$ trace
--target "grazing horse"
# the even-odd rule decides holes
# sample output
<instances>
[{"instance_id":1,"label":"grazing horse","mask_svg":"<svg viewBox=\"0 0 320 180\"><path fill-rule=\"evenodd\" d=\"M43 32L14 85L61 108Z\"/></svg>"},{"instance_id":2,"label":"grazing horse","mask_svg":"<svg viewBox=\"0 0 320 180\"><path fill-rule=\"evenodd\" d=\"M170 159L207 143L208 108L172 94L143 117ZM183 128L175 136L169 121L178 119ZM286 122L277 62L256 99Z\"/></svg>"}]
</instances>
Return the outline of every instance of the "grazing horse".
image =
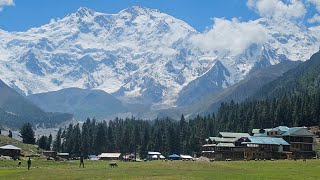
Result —
<instances>
[{"instance_id":1,"label":"grazing horse","mask_svg":"<svg viewBox=\"0 0 320 180\"><path fill-rule=\"evenodd\" d=\"M111 167L118 167L117 163L115 162L113 162L108 165Z\"/></svg>"}]
</instances>

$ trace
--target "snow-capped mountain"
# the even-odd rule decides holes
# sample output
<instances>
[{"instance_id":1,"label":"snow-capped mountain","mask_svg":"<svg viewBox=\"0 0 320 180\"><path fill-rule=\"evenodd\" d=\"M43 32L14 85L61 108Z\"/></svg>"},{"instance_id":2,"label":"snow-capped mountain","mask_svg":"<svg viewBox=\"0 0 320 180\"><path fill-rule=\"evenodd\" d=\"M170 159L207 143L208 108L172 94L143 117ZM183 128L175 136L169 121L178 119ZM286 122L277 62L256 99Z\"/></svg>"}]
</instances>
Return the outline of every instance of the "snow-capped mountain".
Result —
<instances>
[{"instance_id":1,"label":"snow-capped mountain","mask_svg":"<svg viewBox=\"0 0 320 180\"><path fill-rule=\"evenodd\" d=\"M308 29L287 21L282 22L266 19L260 19L248 22L248 25L257 26L265 31L265 41L252 42L243 50L233 51L229 49L214 48L205 49L194 39L209 32L200 33L183 21L153 9L138 7L131 7L114 14L104 14L85 8L80 8L77 12L70 14L63 19L53 20L48 24L22 32L7 32L0 29L0 76L3 81L20 92L26 95L58 90L73 87L88 89L99 89L115 95L125 101L134 101L150 103L156 108L175 106L180 94L179 103L190 102L182 99L189 97L203 87L202 95L214 89L220 90L241 80L253 70L261 68L287 60L305 60L318 50L319 42L317 28Z\"/></svg>"}]
</instances>

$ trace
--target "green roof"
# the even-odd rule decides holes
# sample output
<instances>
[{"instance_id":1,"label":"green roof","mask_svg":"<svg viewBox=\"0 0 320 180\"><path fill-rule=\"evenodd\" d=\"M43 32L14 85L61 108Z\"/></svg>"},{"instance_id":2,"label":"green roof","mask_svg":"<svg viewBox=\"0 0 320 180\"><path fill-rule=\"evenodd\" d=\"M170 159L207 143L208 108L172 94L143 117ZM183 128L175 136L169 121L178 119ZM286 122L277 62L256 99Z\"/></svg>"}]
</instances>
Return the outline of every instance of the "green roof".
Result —
<instances>
[{"instance_id":1,"label":"green roof","mask_svg":"<svg viewBox=\"0 0 320 180\"><path fill-rule=\"evenodd\" d=\"M303 127L292 127L294 128L289 128L287 131L280 135L283 136L314 136L316 135L312 133L305 128Z\"/></svg>"},{"instance_id":2,"label":"green roof","mask_svg":"<svg viewBox=\"0 0 320 180\"><path fill-rule=\"evenodd\" d=\"M240 133L226 132L220 132L219 134L223 137L232 138L236 138L247 137L251 136L247 133Z\"/></svg>"}]
</instances>

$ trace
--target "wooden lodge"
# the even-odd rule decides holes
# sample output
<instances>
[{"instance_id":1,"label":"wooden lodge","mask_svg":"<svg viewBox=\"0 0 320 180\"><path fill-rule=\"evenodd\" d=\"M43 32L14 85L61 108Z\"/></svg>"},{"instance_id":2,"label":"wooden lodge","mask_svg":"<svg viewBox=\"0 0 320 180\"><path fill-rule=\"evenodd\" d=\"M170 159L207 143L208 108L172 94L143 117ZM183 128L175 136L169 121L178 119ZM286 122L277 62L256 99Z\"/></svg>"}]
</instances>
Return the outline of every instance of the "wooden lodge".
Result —
<instances>
[{"instance_id":1,"label":"wooden lodge","mask_svg":"<svg viewBox=\"0 0 320 180\"><path fill-rule=\"evenodd\" d=\"M294 127L290 128L285 126L281 126L271 129L265 129L259 130L259 132L256 131L258 130L253 130L253 136L256 136L275 137L284 139L286 142L290 144L288 151L292 152L292 156L295 158L311 158L315 156L316 146L316 137L318 136L308 130L307 128L303 127Z\"/></svg>"},{"instance_id":2,"label":"wooden lodge","mask_svg":"<svg viewBox=\"0 0 320 180\"><path fill-rule=\"evenodd\" d=\"M303 158L311 158L315 156L316 142L316 134L309 132L305 127L297 127L289 128L285 126L280 126L276 128L266 129L254 129L252 132L252 136L247 133L242 133L220 132L217 137L209 137L206 142L202 147L202 155L212 160L239 160L244 159L248 160L257 159L280 159Z\"/></svg>"},{"instance_id":3,"label":"wooden lodge","mask_svg":"<svg viewBox=\"0 0 320 180\"><path fill-rule=\"evenodd\" d=\"M289 150L289 143L287 143L284 139L280 138L268 137L248 137L245 142L241 143L246 145L247 147L245 148L244 155L244 159L248 160L259 159L290 159L292 154Z\"/></svg>"},{"instance_id":4,"label":"wooden lodge","mask_svg":"<svg viewBox=\"0 0 320 180\"><path fill-rule=\"evenodd\" d=\"M246 145L242 144L246 139L246 138L250 136L248 133L238 133L220 132L218 136L219 137L209 137L207 140L206 138L207 144L203 145L202 148L202 152L203 156L207 157L210 159L216 160L235 159L243 159L244 152L246 148Z\"/></svg>"}]
</instances>

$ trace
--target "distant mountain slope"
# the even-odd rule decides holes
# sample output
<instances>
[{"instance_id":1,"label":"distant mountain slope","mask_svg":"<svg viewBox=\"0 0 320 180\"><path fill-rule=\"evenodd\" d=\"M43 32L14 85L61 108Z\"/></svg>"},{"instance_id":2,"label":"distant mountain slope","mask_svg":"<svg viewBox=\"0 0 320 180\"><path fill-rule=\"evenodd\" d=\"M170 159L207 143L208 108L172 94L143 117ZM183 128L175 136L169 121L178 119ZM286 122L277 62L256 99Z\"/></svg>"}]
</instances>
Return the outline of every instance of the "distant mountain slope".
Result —
<instances>
[{"instance_id":1,"label":"distant mountain slope","mask_svg":"<svg viewBox=\"0 0 320 180\"><path fill-rule=\"evenodd\" d=\"M119 100L111 95L101 90L90 90L75 88L62 89L62 90L45 93L36 94L26 97L32 102L47 111L64 112L72 113L77 120L84 120L88 117L95 117L101 120L101 119L109 117L115 114L124 113L128 112L131 109L125 105Z\"/></svg>"},{"instance_id":2,"label":"distant mountain slope","mask_svg":"<svg viewBox=\"0 0 320 180\"><path fill-rule=\"evenodd\" d=\"M298 61L294 62L290 61L284 61L284 62L268 67L264 69L260 70L248 75L245 79L225 89L219 93L212 93L208 95L203 97L199 100L188 107L186 111L191 111L194 115L201 114L206 114L211 113L218 109L222 101L223 102L228 102L232 100L239 102L244 100L250 97L255 94L258 90L266 84L280 77L289 70L297 67L302 62Z\"/></svg>"},{"instance_id":3,"label":"distant mountain slope","mask_svg":"<svg viewBox=\"0 0 320 180\"><path fill-rule=\"evenodd\" d=\"M40 108L30 102L25 98L9 87L4 82L0 80L0 123L2 126L15 127L19 127L26 122L30 122L34 125L38 124L42 124L46 126L51 126L72 119L72 114L52 113L48 113L44 111Z\"/></svg>"},{"instance_id":4,"label":"distant mountain slope","mask_svg":"<svg viewBox=\"0 0 320 180\"><path fill-rule=\"evenodd\" d=\"M277 97L287 94L291 94L308 93L312 94L320 90L320 51L311 56L310 60L303 63L297 67L289 71L279 78L265 85L258 91L251 97L253 98Z\"/></svg>"},{"instance_id":5,"label":"distant mountain slope","mask_svg":"<svg viewBox=\"0 0 320 180\"><path fill-rule=\"evenodd\" d=\"M192 81L179 92L179 97L177 100L176 104L179 106L186 106L190 104L204 96L206 96L209 94L220 92L224 88L229 86L227 79L228 78L230 77L230 73L220 61L216 61L211 69L203 75Z\"/></svg>"}]
</instances>

